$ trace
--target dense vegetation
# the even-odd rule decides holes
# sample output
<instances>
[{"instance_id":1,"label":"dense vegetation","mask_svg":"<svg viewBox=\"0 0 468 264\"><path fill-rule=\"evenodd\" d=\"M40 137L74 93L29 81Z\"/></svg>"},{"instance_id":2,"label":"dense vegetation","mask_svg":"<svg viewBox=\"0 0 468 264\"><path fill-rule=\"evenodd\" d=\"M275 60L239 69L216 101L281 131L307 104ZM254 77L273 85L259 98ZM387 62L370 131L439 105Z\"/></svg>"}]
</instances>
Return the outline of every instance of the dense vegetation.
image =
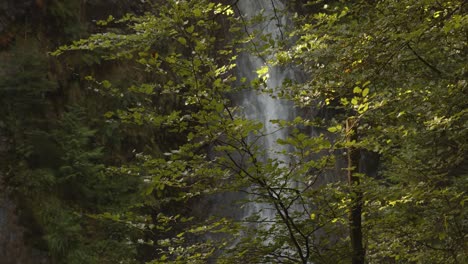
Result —
<instances>
[{"instance_id":1,"label":"dense vegetation","mask_svg":"<svg viewBox=\"0 0 468 264\"><path fill-rule=\"evenodd\" d=\"M468 214L466 209L468 126L466 65L468 22L466 1L407 0L401 1L292 1L286 10L276 9L275 1L268 1L275 11L249 19L241 14L236 1L105 1L50 1L6 3L3 10L19 10L0 20L0 107L2 114L0 121L1 186L21 209L18 213L25 230L25 243L45 256L48 263L461 263L467 262L467 242ZM259 143L267 136L264 124L248 118L235 98L248 89L292 101L300 114L293 120L271 120L278 129L288 131L289 137L277 140L284 149L263 149ZM257 70L258 78L250 80L236 71L236 58L247 52L266 59L266 66ZM266 87L270 69L292 67L304 77L299 80L287 80L279 87ZM294 21L280 26L282 39L260 32L250 25L268 22L280 25L283 11ZM271 219L249 207L253 202L274 211ZM251 214L245 218L237 216L244 210ZM236 204L220 210L228 201Z\"/></svg>"}]
</instances>

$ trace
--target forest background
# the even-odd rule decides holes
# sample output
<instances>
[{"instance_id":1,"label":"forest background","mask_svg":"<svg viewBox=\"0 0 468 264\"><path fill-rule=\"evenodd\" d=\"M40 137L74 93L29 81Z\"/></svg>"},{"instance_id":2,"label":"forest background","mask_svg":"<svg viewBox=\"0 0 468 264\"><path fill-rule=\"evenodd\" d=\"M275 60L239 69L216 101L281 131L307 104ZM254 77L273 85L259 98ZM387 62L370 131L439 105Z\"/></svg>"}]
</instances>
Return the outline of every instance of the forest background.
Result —
<instances>
[{"instance_id":1,"label":"forest background","mask_svg":"<svg viewBox=\"0 0 468 264\"><path fill-rule=\"evenodd\" d=\"M466 1L407 0L401 1L289 1L281 11L279 1L265 1L274 11L248 19L239 12L238 1L36 0L4 0L0 5L0 196L0 259L7 263L467 263L467 212L466 208L468 127L466 66L468 17ZM264 124L248 119L235 100L248 89L294 102L298 116L292 120L271 120L279 129L288 131L288 137L277 141L289 151L264 149L256 143L266 137ZM250 81L236 71L238 56L247 52L265 59L265 67L255 70L258 77ZM259 210L244 218L218 210L220 199L237 203L229 208L247 208L253 203L272 207L273 217L267 220ZM266 87L271 68L293 68L302 74L301 80L287 80L279 87ZM265 22L278 23L282 39L261 32L251 25ZM266 152L275 152L284 158L266 158ZM283 11L292 20L282 25Z\"/></svg>"}]
</instances>

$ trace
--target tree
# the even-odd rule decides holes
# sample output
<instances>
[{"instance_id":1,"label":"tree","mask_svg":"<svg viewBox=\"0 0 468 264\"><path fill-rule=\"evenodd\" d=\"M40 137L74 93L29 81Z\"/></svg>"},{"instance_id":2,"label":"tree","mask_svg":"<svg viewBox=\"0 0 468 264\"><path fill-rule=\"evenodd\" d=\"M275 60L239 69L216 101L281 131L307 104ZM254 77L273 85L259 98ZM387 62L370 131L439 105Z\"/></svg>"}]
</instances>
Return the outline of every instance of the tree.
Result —
<instances>
[{"instance_id":1,"label":"tree","mask_svg":"<svg viewBox=\"0 0 468 264\"><path fill-rule=\"evenodd\" d=\"M118 145L124 140L115 133L115 123L107 122L102 118L105 108L116 103L116 100L97 101L97 93L78 78L82 74L95 70L96 57L69 57L58 60L47 54L52 47L76 37L86 35L86 29L91 30L84 18L87 10L104 1L96 1L86 4L82 1L69 0L65 1L11 1L2 7L7 11L8 17L1 14L2 26L0 30L1 46L1 79L0 84L1 110L0 125L3 147L1 162L2 193L16 209L13 215L18 217L21 230L11 241L22 249L21 261L39 263L47 260L53 263L113 263L117 260L129 263L135 254L135 246L128 244L128 239L137 232L120 223L98 218L97 214L104 212L128 212L138 201L139 182L123 173L110 173L112 166L119 165ZM6 257L18 262L20 258L14 251L6 252ZM133 138L122 128L119 135L125 135L127 142ZM27 256L32 250L34 257ZM9 240L7 235L0 240Z\"/></svg>"},{"instance_id":2,"label":"tree","mask_svg":"<svg viewBox=\"0 0 468 264\"><path fill-rule=\"evenodd\" d=\"M127 15L120 19L112 17L97 23L106 27L103 31L58 49L53 55L78 53L97 55L106 67L108 61L128 65L135 72L135 80L120 83L96 74L85 79L110 104L102 114L107 120L108 129L126 128L125 134L136 133L135 138L151 138L127 144L133 151L114 166L98 161L101 149L89 142L95 131L80 122L80 111L71 109L59 122L61 129L49 132L60 141L61 162L52 173L54 180L63 174L66 181L79 188L58 198L65 201L69 195L86 196L92 186L99 186L98 196L91 199L106 200L105 190L111 181L95 182L104 171L119 179L133 180L128 186L116 185L122 199L129 192L137 192L125 205L101 208L95 212L85 211L84 215L100 220L118 230L118 239L93 238L100 241L111 241L140 252L152 252L143 261L154 263L202 263L210 261L221 263L245 262L252 263L334 263L465 262L466 211L464 207L466 183L466 108L463 96L466 92L465 67L466 6L463 1L355 1L351 3L343 1L308 1L312 13L297 16L294 44L276 41L271 37L242 32L246 24L264 19L279 21L275 8L272 16L243 21L234 15L235 6L204 1L156 1L146 14ZM265 149L257 143L268 134L260 122L247 119L241 109L233 104L230 95L255 86L261 93L268 69L259 69L261 77L250 84L236 79L233 73L236 53L240 44L259 40L252 49L262 55L272 51L277 57L268 63L293 65L301 68L308 77L303 84L289 80L272 95L292 99L303 109L314 107L324 115L298 117L293 120L272 120L279 130L287 130L290 135L277 141L284 149ZM245 192L244 203L262 205L246 219L204 218L202 212L189 211L184 205L204 202L211 195L230 191ZM68 249L81 244L80 225L65 224L69 238ZM367 169L369 156L379 156L378 172ZM80 258L57 245L55 257ZM134 254L108 257L135 263ZM74 219L73 210L67 210L60 219ZM231 40L224 35L224 25L230 25ZM433 46L436 42L444 44L442 48ZM261 211L271 212L267 218ZM86 181L75 181L76 176Z\"/></svg>"},{"instance_id":3,"label":"tree","mask_svg":"<svg viewBox=\"0 0 468 264\"><path fill-rule=\"evenodd\" d=\"M136 162L126 164L120 169L140 178L143 189L142 194L145 199L141 212L130 219L123 219L118 214L110 217L117 221L130 221L131 225L140 226L145 232L139 241L152 249L152 259L155 263L181 260L199 262L210 257L217 246L209 241L203 242L200 234L208 232L221 232L219 225L225 220L197 219L199 227L190 224L195 213L185 209L186 204L212 192L226 176L219 166L213 166L208 157L212 142L220 137L217 131L228 113L229 102L224 94L230 90L235 79L229 72L233 65L230 45L220 34L220 23L233 13L230 7L205 1L171 1L159 5L155 3L150 12L140 16L128 15L118 20L111 17L106 21L99 21L100 25L108 25L109 32L92 35L69 46L65 46L56 51L55 56L65 51L76 50L100 53L105 60L129 63L147 77L148 82L135 82L128 87L119 87L110 81L87 77L105 96L126 98L128 103L108 112L104 115L114 122L147 128L157 132L165 144L161 152L154 150L163 146L155 144L146 148L139 149L135 156ZM179 203L180 208L173 209Z\"/></svg>"},{"instance_id":4,"label":"tree","mask_svg":"<svg viewBox=\"0 0 468 264\"><path fill-rule=\"evenodd\" d=\"M298 32L299 40L292 50L292 62L302 65L310 78L305 84L289 86L289 96L305 107L316 103L334 111L332 123L343 124L351 119L358 121L352 131L356 138L343 146L379 153L381 162L378 179L360 176L359 190L363 190L362 232L366 235L367 260L373 262L390 261L427 262L436 263L441 261L462 262L467 258L462 249L461 235L467 232L462 220L464 213L463 190L466 186L462 179L466 177L466 168L462 165L466 160L466 141L460 141L458 136L467 132L459 125L466 121L466 108L459 99L466 90L464 58L467 52L461 48L465 42L462 37L466 32L466 4L462 1L443 2L431 1L376 2L360 1L349 3L336 1L322 2L310 2L319 10L300 18ZM329 131L350 133L349 129L341 130L342 125L331 125ZM353 255L361 255L361 249L352 242ZM358 165L358 158L353 158L348 164ZM444 126L443 133L435 127ZM440 221L447 216L452 221ZM352 263L364 263L362 259Z\"/></svg>"}]
</instances>

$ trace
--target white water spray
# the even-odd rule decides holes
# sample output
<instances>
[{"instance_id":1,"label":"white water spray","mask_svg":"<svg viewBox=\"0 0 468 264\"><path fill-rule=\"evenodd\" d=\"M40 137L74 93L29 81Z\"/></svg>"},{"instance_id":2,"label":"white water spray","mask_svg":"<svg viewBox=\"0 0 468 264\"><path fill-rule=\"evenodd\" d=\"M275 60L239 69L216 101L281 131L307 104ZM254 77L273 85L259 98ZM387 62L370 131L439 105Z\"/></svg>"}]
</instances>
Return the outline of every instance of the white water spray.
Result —
<instances>
[{"instance_id":1,"label":"white water spray","mask_svg":"<svg viewBox=\"0 0 468 264\"><path fill-rule=\"evenodd\" d=\"M255 91L249 91L244 93L242 101L240 103L244 110L245 114L248 119L259 121L263 123L265 136L260 144L265 152L264 161L269 159L276 160L280 163L287 164L289 159L285 156L277 153L284 150L284 146L278 145L277 140L286 138L288 132L284 129L279 129L277 125L273 124L270 120L292 120L296 114L292 102L282 99L277 99L265 93L259 93ZM280 40L283 36L284 27L287 23L287 17L281 14L284 9L284 4L278 0L241 0L238 4L239 10L246 21L257 15L262 14L264 18L264 21L251 27L246 28L248 34L254 31L261 31L263 35L269 36L275 40ZM254 80L257 76L256 71L261 68L268 67L268 71L265 75L267 88L274 94L277 87L281 86L284 80L294 78L294 71L290 69L287 70L272 66L267 64L268 59L275 55L270 53L270 57L262 58L257 54L245 53L238 57L237 63L240 76L247 77L248 80ZM257 215L263 220L267 222L271 221L275 218L276 210L272 208L272 205L261 203L251 203L247 208L245 216Z\"/></svg>"}]
</instances>

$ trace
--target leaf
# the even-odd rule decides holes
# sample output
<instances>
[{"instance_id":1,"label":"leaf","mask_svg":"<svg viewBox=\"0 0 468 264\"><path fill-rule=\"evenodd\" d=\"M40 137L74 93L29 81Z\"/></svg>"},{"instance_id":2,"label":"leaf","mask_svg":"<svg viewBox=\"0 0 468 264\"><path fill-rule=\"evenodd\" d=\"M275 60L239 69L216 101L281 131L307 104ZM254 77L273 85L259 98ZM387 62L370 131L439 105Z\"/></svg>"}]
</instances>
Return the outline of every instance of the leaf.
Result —
<instances>
[{"instance_id":1,"label":"leaf","mask_svg":"<svg viewBox=\"0 0 468 264\"><path fill-rule=\"evenodd\" d=\"M369 103L363 103L365 104L360 104L358 108L358 112L361 114L367 111L369 106Z\"/></svg>"},{"instance_id":2,"label":"leaf","mask_svg":"<svg viewBox=\"0 0 468 264\"><path fill-rule=\"evenodd\" d=\"M342 126L341 125L337 125L333 127L330 127L327 129L328 131L333 133L341 130L342 128Z\"/></svg>"},{"instance_id":3,"label":"leaf","mask_svg":"<svg viewBox=\"0 0 468 264\"><path fill-rule=\"evenodd\" d=\"M341 104L344 106L348 105L349 103L348 99L346 98L340 98Z\"/></svg>"},{"instance_id":4,"label":"leaf","mask_svg":"<svg viewBox=\"0 0 468 264\"><path fill-rule=\"evenodd\" d=\"M102 83L102 84L104 87L105 88L109 88L113 85L107 80L103 80Z\"/></svg>"},{"instance_id":5,"label":"leaf","mask_svg":"<svg viewBox=\"0 0 468 264\"><path fill-rule=\"evenodd\" d=\"M193 12L195 17L201 17L202 15L202 11L201 10L197 8L198 9L194 9Z\"/></svg>"},{"instance_id":6,"label":"leaf","mask_svg":"<svg viewBox=\"0 0 468 264\"><path fill-rule=\"evenodd\" d=\"M215 107L217 112L219 113L223 112L224 108L224 105L221 103L216 103L216 106Z\"/></svg>"},{"instance_id":7,"label":"leaf","mask_svg":"<svg viewBox=\"0 0 468 264\"><path fill-rule=\"evenodd\" d=\"M446 237L446 233L442 232L438 234L438 237L440 240L444 240Z\"/></svg>"},{"instance_id":8,"label":"leaf","mask_svg":"<svg viewBox=\"0 0 468 264\"><path fill-rule=\"evenodd\" d=\"M368 95L369 93L369 88L365 88L362 92L362 96L364 97Z\"/></svg>"},{"instance_id":9,"label":"leaf","mask_svg":"<svg viewBox=\"0 0 468 264\"><path fill-rule=\"evenodd\" d=\"M268 66L264 65L266 66L263 66L256 71L257 73L260 77L265 75L267 74L269 70Z\"/></svg>"},{"instance_id":10,"label":"leaf","mask_svg":"<svg viewBox=\"0 0 468 264\"><path fill-rule=\"evenodd\" d=\"M182 37L180 37L176 40L178 40L178 42L185 46L187 43L186 39Z\"/></svg>"},{"instance_id":11,"label":"leaf","mask_svg":"<svg viewBox=\"0 0 468 264\"><path fill-rule=\"evenodd\" d=\"M185 30L189 33L193 33L194 29L194 26L192 25L190 26Z\"/></svg>"},{"instance_id":12,"label":"leaf","mask_svg":"<svg viewBox=\"0 0 468 264\"><path fill-rule=\"evenodd\" d=\"M113 112L109 111L105 113L104 116L104 117L109 118L110 118L115 114Z\"/></svg>"},{"instance_id":13,"label":"leaf","mask_svg":"<svg viewBox=\"0 0 468 264\"><path fill-rule=\"evenodd\" d=\"M355 88L354 86L353 93L357 94L361 93L362 89L360 87L356 86Z\"/></svg>"}]
</instances>

